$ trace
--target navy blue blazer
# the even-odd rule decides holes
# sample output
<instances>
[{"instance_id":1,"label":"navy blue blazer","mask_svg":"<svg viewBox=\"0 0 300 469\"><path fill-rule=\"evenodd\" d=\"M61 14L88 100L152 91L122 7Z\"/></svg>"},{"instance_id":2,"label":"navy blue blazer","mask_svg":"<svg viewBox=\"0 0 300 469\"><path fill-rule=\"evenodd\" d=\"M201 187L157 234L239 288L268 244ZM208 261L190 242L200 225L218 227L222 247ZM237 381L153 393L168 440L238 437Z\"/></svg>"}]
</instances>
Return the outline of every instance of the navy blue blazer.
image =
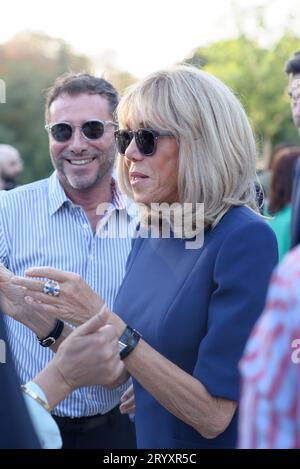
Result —
<instances>
[{"instance_id":1,"label":"navy blue blazer","mask_svg":"<svg viewBox=\"0 0 300 469\"><path fill-rule=\"evenodd\" d=\"M194 250L185 250L185 241L181 239L136 239L128 259L126 273L115 302L113 310L123 318L125 322L141 332L145 341L160 353L200 381L212 395L237 401L239 397L239 378L238 366L246 341L255 322L263 310L270 276L277 262L278 255L275 235L265 221L246 207L235 207L228 212L214 229L205 233L203 248ZM237 438L237 411L229 427L216 439L205 439L194 429L167 411L133 378L136 400L136 422L137 442L139 448L220 448L235 447ZM173 384L169 382L171 393Z\"/></svg>"},{"instance_id":2,"label":"navy blue blazer","mask_svg":"<svg viewBox=\"0 0 300 469\"><path fill-rule=\"evenodd\" d=\"M300 242L300 156L297 160L295 169L295 173L293 182L292 203L292 209L291 230L291 248L297 246Z\"/></svg>"},{"instance_id":3,"label":"navy blue blazer","mask_svg":"<svg viewBox=\"0 0 300 469\"><path fill-rule=\"evenodd\" d=\"M36 435L34 432L20 388L20 384L16 375L12 357L9 348L4 327L4 323L1 311L0 314L0 338L6 346L5 347L6 357L1 357L0 370L0 448L11 449L35 449L40 448ZM6 362L2 364L2 359L6 358Z\"/></svg>"}]
</instances>

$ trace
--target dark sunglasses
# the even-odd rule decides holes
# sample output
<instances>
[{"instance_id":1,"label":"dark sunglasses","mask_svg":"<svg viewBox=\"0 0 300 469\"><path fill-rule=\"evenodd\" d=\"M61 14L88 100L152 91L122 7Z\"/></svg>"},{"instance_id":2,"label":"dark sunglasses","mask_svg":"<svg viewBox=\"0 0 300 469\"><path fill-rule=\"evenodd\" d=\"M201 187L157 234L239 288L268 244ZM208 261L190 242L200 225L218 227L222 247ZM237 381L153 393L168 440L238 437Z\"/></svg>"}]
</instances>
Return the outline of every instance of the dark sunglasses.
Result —
<instances>
[{"instance_id":1,"label":"dark sunglasses","mask_svg":"<svg viewBox=\"0 0 300 469\"><path fill-rule=\"evenodd\" d=\"M112 125L117 127L117 124L111 121L90 120L85 122L80 126L75 126L67 122L63 122L45 125L45 129L47 130L56 141L62 143L67 141L71 138L75 128L79 127L84 138L88 140L96 140L102 137L104 133L106 125Z\"/></svg>"},{"instance_id":2,"label":"dark sunglasses","mask_svg":"<svg viewBox=\"0 0 300 469\"><path fill-rule=\"evenodd\" d=\"M114 133L116 144L119 154L124 155L133 138L135 138L136 145L140 153L145 156L151 156L155 153L157 145L157 141L159 137L164 136L173 136L172 132L159 132L153 129L147 128L142 128L135 130L118 129Z\"/></svg>"}]
</instances>

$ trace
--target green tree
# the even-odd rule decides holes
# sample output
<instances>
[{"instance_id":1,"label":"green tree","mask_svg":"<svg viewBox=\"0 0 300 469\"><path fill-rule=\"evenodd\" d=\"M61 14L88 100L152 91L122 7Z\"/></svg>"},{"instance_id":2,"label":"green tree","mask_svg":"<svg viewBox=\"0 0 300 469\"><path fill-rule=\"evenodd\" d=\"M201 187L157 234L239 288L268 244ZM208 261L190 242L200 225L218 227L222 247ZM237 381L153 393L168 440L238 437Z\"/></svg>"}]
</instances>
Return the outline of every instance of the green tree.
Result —
<instances>
[{"instance_id":1,"label":"green tree","mask_svg":"<svg viewBox=\"0 0 300 469\"><path fill-rule=\"evenodd\" d=\"M297 133L293 126L287 92L287 80L284 70L284 64L294 51L299 49L300 38L287 32L278 41L268 48L260 46L256 41L241 34L239 38L216 42L208 46L198 48L188 61L220 78L232 89L243 104L249 117L258 141L260 152L266 160L269 156L271 147L281 141L291 141L299 144Z\"/></svg>"},{"instance_id":2,"label":"green tree","mask_svg":"<svg viewBox=\"0 0 300 469\"><path fill-rule=\"evenodd\" d=\"M126 88L135 83L137 79L132 75L129 72L115 69L112 69L105 73L105 78L112 83L115 88L117 89L120 94L122 94Z\"/></svg>"},{"instance_id":3,"label":"green tree","mask_svg":"<svg viewBox=\"0 0 300 469\"><path fill-rule=\"evenodd\" d=\"M120 70L115 64L115 58L116 54L114 50L106 49L102 53L95 56L93 61L94 65L97 70L102 70L104 78L113 84L113 85L121 95L127 87L133 84L137 80L135 76L124 70Z\"/></svg>"}]
</instances>

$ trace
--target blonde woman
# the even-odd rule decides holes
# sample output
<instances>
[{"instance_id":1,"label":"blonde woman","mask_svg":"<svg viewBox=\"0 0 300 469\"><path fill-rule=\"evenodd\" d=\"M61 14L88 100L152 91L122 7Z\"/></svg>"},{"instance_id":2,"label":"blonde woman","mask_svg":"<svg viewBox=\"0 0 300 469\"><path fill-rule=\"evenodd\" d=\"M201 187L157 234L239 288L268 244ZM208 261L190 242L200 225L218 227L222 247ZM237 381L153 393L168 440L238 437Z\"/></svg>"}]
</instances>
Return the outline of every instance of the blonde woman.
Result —
<instances>
[{"instance_id":1,"label":"blonde woman","mask_svg":"<svg viewBox=\"0 0 300 469\"><path fill-rule=\"evenodd\" d=\"M178 66L172 69L154 73L129 89L122 99L118 109L119 129L115 134L119 157L119 180L124 191L143 208L140 236L135 239L127 264L127 271L108 321L115 329L115 341L111 349L111 359L115 359L117 338L121 349L118 377L123 380L132 375L136 402L136 429L138 446L146 448L217 448L234 447L236 443L237 411L239 392L238 362L249 334L263 308L270 275L277 261L277 246L274 234L258 213L255 201L255 143L244 109L231 91L219 79L192 67ZM79 277L48 268L35 268L28 271L29 276L50 278L59 283L59 297L42 294L44 281L20 279L14 281L28 288L31 304L53 316L78 324L83 323L100 310L104 303ZM199 233L185 232L178 237L179 226L171 222L170 238L162 236L162 226L166 212L159 213L157 204L172 204L190 204L188 214ZM158 223L157 236L150 236L151 226L146 224L152 216ZM201 229L203 233L203 245L190 249L191 236L201 239ZM204 204L203 223L197 224L202 213L196 204ZM106 345L103 359L110 360Z\"/></svg>"}]
</instances>

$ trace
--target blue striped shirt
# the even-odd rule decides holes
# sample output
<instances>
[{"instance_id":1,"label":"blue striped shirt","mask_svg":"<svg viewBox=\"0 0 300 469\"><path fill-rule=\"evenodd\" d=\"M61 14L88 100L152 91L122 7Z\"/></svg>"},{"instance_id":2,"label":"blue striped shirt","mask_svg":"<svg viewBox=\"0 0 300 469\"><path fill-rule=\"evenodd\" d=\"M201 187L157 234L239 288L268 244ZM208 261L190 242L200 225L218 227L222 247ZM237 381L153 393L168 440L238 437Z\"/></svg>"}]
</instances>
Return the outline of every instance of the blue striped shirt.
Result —
<instances>
[{"instance_id":1,"label":"blue striped shirt","mask_svg":"<svg viewBox=\"0 0 300 469\"><path fill-rule=\"evenodd\" d=\"M131 246L131 237L112 237L94 236L90 223L82 208L73 204L66 195L54 171L50 178L29 184L8 192L0 191L0 261L17 275L23 276L26 269L35 266L49 266L79 274L94 290L101 295L111 309L124 275L126 262ZM7 316L6 323L9 340L16 363L16 368L22 383L26 383L42 370L53 356L53 351L40 346L34 333L26 327ZM105 413L117 405L127 385L123 385L111 391L99 386L86 387L76 390L55 408L55 414L61 416L79 417ZM120 194L116 187L112 184L112 208L109 212L108 217L114 214L113 219L126 221L130 226L130 205L125 197ZM107 225L101 229L106 230Z\"/></svg>"}]
</instances>

